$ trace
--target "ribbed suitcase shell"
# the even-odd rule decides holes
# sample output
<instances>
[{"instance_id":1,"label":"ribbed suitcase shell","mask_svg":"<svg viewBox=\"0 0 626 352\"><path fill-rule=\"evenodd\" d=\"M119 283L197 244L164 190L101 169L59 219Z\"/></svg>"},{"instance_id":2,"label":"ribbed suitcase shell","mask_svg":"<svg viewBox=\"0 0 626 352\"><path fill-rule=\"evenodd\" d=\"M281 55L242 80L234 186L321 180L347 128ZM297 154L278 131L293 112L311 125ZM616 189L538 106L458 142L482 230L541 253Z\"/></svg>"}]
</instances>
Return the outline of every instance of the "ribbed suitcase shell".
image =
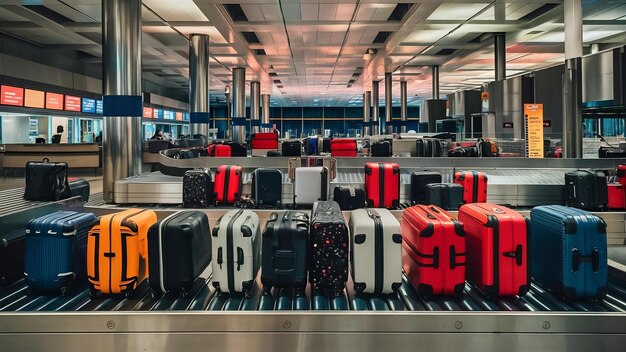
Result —
<instances>
[{"instance_id":1,"label":"ribbed suitcase shell","mask_svg":"<svg viewBox=\"0 0 626 352\"><path fill-rule=\"evenodd\" d=\"M310 231L310 247L311 259L309 277L309 281L312 285L313 289L333 289L335 293L343 289L348 278L348 264L349 240L348 229L339 206L335 201L320 201L314 203L311 220Z\"/></svg>"},{"instance_id":2,"label":"ribbed suitcase shell","mask_svg":"<svg viewBox=\"0 0 626 352\"><path fill-rule=\"evenodd\" d=\"M365 189L367 197L368 207L379 208L395 209L399 206L400 170L399 165L395 163L374 163L370 162L365 164L364 173L365 171Z\"/></svg>"},{"instance_id":3,"label":"ribbed suitcase shell","mask_svg":"<svg viewBox=\"0 0 626 352\"><path fill-rule=\"evenodd\" d=\"M215 145L213 152L213 156L216 157L231 157L231 148L229 145L217 144L219 145Z\"/></svg>"},{"instance_id":4,"label":"ribbed suitcase shell","mask_svg":"<svg viewBox=\"0 0 626 352\"><path fill-rule=\"evenodd\" d=\"M436 172L423 171L421 172L413 172L411 175L411 205L420 204L426 204L426 187L428 184L435 183L442 183L442 177L440 173Z\"/></svg>"},{"instance_id":5,"label":"ribbed suitcase shell","mask_svg":"<svg viewBox=\"0 0 626 352\"><path fill-rule=\"evenodd\" d=\"M331 156L336 157L356 157L357 153L357 143L355 139L349 138L332 138L330 147L331 151Z\"/></svg>"},{"instance_id":6,"label":"ribbed suitcase shell","mask_svg":"<svg viewBox=\"0 0 626 352\"><path fill-rule=\"evenodd\" d=\"M586 211L557 205L535 207L531 211L531 270L532 278L543 286L567 299L602 299L606 293L608 269L607 264L607 246L606 223L600 218Z\"/></svg>"},{"instance_id":7,"label":"ribbed suitcase shell","mask_svg":"<svg viewBox=\"0 0 626 352\"><path fill-rule=\"evenodd\" d=\"M487 184L488 180L487 175L482 172L472 170L470 171L460 171L455 173L454 178L454 182L463 186L464 190L464 194L463 199L465 203L483 203L487 201Z\"/></svg>"},{"instance_id":8,"label":"ribbed suitcase shell","mask_svg":"<svg viewBox=\"0 0 626 352\"><path fill-rule=\"evenodd\" d=\"M392 150L391 145L389 141L377 141L372 144L371 149L371 155L374 157L390 157L392 154Z\"/></svg>"},{"instance_id":9,"label":"ribbed suitcase shell","mask_svg":"<svg viewBox=\"0 0 626 352\"><path fill-rule=\"evenodd\" d=\"M186 208L205 208L214 203L213 196L213 184L212 175L210 169L206 168L202 169L186 170L183 180L183 206Z\"/></svg>"},{"instance_id":10,"label":"ribbed suitcase shell","mask_svg":"<svg viewBox=\"0 0 626 352\"><path fill-rule=\"evenodd\" d=\"M277 169L259 168L254 170L252 177L252 197L255 201L257 208L274 208L280 206L282 202L282 183L283 177L281 171Z\"/></svg>"},{"instance_id":11,"label":"ribbed suitcase shell","mask_svg":"<svg viewBox=\"0 0 626 352\"><path fill-rule=\"evenodd\" d=\"M623 185L619 183L612 183L607 185L608 191L608 209L615 210L621 210L626 208L626 193L624 193Z\"/></svg>"},{"instance_id":12,"label":"ribbed suitcase shell","mask_svg":"<svg viewBox=\"0 0 626 352\"><path fill-rule=\"evenodd\" d=\"M278 150L278 142L279 138L277 133L269 132L271 133L255 133L251 135L251 149L267 149Z\"/></svg>"},{"instance_id":13,"label":"ribbed suitcase shell","mask_svg":"<svg viewBox=\"0 0 626 352\"><path fill-rule=\"evenodd\" d=\"M242 182L242 167L234 165L221 165L216 171L214 183L214 202L217 204L233 204L239 200L241 196Z\"/></svg>"},{"instance_id":14,"label":"ribbed suitcase shell","mask_svg":"<svg viewBox=\"0 0 626 352\"><path fill-rule=\"evenodd\" d=\"M606 176L602 171L584 170L576 170L565 174L566 201L566 205L587 210L606 210L608 206L608 193Z\"/></svg>"}]
</instances>

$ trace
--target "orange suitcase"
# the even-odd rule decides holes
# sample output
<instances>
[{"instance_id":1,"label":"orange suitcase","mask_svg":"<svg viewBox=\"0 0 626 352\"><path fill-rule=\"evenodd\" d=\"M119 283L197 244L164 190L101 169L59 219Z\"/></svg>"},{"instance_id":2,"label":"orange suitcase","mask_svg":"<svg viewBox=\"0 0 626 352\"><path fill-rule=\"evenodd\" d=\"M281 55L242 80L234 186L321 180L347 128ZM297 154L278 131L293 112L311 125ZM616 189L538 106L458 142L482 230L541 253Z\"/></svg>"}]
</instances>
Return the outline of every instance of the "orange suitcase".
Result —
<instances>
[{"instance_id":1,"label":"orange suitcase","mask_svg":"<svg viewBox=\"0 0 626 352\"><path fill-rule=\"evenodd\" d=\"M89 230L87 248L87 273L92 295L98 292L106 294L121 294L132 295L134 290L148 275L148 264L147 233L151 225L157 222L157 217L155 212L151 210L134 209L124 211L103 216L99 218L99 222Z\"/></svg>"}]
</instances>

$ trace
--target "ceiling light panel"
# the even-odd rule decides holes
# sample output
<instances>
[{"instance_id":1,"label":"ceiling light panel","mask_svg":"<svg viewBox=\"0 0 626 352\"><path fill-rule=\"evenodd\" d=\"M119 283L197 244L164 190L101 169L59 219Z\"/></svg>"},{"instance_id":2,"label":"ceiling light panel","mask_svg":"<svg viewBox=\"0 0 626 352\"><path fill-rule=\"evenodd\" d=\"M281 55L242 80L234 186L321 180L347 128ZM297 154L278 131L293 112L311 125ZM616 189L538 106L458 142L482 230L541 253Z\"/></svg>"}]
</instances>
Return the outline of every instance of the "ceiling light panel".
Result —
<instances>
[{"instance_id":1,"label":"ceiling light panel","mask_svg":"<svg viewBox=\"0 0 626 352\"><path fill-rule=\"evenodd\" d=\"M451 19L466 20L470 18L483 9L489 5L485 4L477 4L465 3L461 4L457 3L444 3L439 6L428 18L428 20L447 20Z\"/></svg>"},{"instance_id":2,"label":"ceiling light panel","mask_svg":"<svg viewBox=\"0 0 626 352\"><path fill-rule=\"evenodd\" d=\"M193 0L178 0L174 1L152 0L143 0L143 4L149 7L167 21L206 21L208 20L196 5Z\"/></svg>"}]
</instances>

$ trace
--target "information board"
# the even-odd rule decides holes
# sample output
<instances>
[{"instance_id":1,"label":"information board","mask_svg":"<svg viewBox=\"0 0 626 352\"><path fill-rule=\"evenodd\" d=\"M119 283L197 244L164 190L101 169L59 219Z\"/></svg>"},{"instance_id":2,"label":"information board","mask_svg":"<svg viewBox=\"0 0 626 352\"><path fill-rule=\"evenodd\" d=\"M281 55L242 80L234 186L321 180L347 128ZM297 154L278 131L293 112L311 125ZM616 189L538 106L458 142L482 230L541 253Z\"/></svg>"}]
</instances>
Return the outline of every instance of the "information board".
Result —
<instances>
[{"instance_id":1,"label":"information board","mask_svg":"<svg viewBox=\"0 0 626 352\"><path fill-rule=\"evenodd\" d=\"M17 106L23 106L24 90L23 88L3 85L0 88L0 104L6 105Z\"/></svg>"},{"instance_id":2,"label":"information board","mask_svg":"<svg viewBox=\"0 0 626 352\"><path fill-rule=\"evenodd\" d=\"M543 121L543 104L524 104L524 113L526 128L526 153L528 158L544 158L543 141L543 130L544 126Z\"/></svg>"},{"instance_id":3,"label":"information board","mask_svg":"<svg viewBox=\"0 0 626 352\"><path fill-rule=\"evenodd\" d=\"M37 90L25 89L25 93L24 104L25 107L38 108L42 109L45 108L45 92Z\"/></svg>"},{"instance_id":4,"label":"information board","mask_svg":"<svg viewBox=\"0 0 626 352\"><path fill-rule=\"evenodd\" d=\"M143 107L143 118L153 118L153 109L149 107Z\"/></svg>"},{"instance_id":5,"label":"information board","mask_svg":"<svg viewBox=\"0 0 626 352\"><path fill-rule=\"evenodd\" d=\"M96 100L94 99L86 98L82 98L82 112L87 113L96 113Z\"/></svg>"},{"instance_id":6,"label":"information board","mask_svg":"<svg viewBox=\"0 0 626 352\"><path fill-rule=\"evenodd\" d=\"M46 109L57 110L63 110L64 104L63 106L64 100L64 95L55 93L47 92L46 95Z\"/></svg>"},{"instance_id":7,"label":"information board","mask_svg":"<svg viewBox=\"0 0 626 352\"><path fill-rule=\"evenodd\" d=\"M81 98L79 97L66 95L65 100L64 111L80 112L81 110Z\"/></svg>"}]
</instances>

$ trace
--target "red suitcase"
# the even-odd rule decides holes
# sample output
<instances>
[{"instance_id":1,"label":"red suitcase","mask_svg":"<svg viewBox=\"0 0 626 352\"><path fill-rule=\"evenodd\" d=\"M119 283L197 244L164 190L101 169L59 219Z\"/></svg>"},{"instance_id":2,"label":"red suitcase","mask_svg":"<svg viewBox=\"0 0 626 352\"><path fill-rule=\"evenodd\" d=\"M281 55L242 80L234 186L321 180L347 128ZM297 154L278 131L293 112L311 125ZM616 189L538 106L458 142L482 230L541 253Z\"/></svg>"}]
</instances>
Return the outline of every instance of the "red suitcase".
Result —
<instances>
[{"instance_id":1,"label":"red suitcase","mask_svg":"<svg viewBox=\"0 0 626 352\"><path fill-rule=\"evenodd\" d=\"M463 200L465 204L474 203L483 203L487 201L487 177L483 172L473 171L464 171L456 172L454 176L454 182L463 186L464 190Z\"/></svg>"},{"instance_id":2,"label":"red suitcase","mask_svg":"<svg viewBox=\"0 0 626 352\"><path fill-rule=\"evenodd\" d=\"M619 165L617 169L617 178L618 182L622 185L626 185L626 165Z\"/></svg>"},{"instance_id":3,"label":"red suitcase","mask_svg":"<svg viewBox=\"0 0 626 352\"><path fill-rule=\"evenodd\" d=\"M216 157L231 157L231 148L229 145L219 144L214 146L214 152L213 156Z\"/></svg>"},{"instance_id":4,"label":"red suitcase","mask_svg":"<svg viewBox=\"0 0 626 352\"><path fill-rule=\"evenodd\" d=\"M619 183L612 183L607 185L608 189L608 208L612 210L620 209L624 209L626 206L625 196L624 192L623 185Z\"/></svg>"},{"instance_id":5,"label":"red suitcase","mask_svg":"<svg viewBox=\"0 0 626 352\"><path fill-rule=\"evenodd\" d=\"M212 144L208 146L207 151L207 155L211 157L214 156L215 156L215 150L216 144Z\"/></svg>"},{"instance_id":6,"label":"red suitcase","mask_svg":"<svg viewBox=\"0 0 626 352\"><path fill-rule=\"evenodd\" d=\"M398 163L370 162L365 164L365 191L366 191L368 207L395 209L399 206L400 170Z\"/></svg>"},{"instance_id":7,"label":"red suitcase","mask_svg":"<svg viewBox=\"0 0 626 352\"><path fill-rule=\"evenodd\" d=\"M462 224L453 218L442 209L433 205L417 205L405 209L402 214L401 230L403 239L402 244L402 265L408 279L420 292L425 299L429 299L434 295L449 295L453 294L458 298L462 295L465 284L466 259L465 246L465 236Z\"/></svg>"},{"instance_id":8,"label":"red suitcase","mask_svg":"<svg viewBox=\"0 0 626 352\"><path fill-rule=\"evenodd\" d=\"M267 149L278 150L278 134L273 132L269 133L255 133L251 135L251 149Z\"/></svg>"},{"instance_id":9,"label":"red suitcase","mask_svg":"<svg viewBox=\"0 0 626 352\"><path fill-rule=\"evenodd\" d=\"M467 266L467 280L488 297L523 295L528 291L530 285L528 263L528 234L530 230L530 223L527 218L508 208L490 203L476 203L461 206L458 217L463 224L466 236Z\"/></svg>"},{"instance_id":10,"label":"red suitcase","mask_svg":"<svg viewBox=\"0 0 626 352\"><path fill-rule=\"evenodd\" d=\"M241 195L242 183L242 170L241 166L229 165L221 165L217 170L215 174L214 187L214 200L216 205L223 204L233 204L238 201Z\"/></svg>"},{"instance_id":11,"label":"red suitcase","mask_svg":"<svg viewBox=\"0 0 626 352\"><path fill-rule=\"evenodd\" d=\"M349 138L333 138L331 141L331 157L357 157L357 143L355 139Z\"/></svg>"}]
</instances>

